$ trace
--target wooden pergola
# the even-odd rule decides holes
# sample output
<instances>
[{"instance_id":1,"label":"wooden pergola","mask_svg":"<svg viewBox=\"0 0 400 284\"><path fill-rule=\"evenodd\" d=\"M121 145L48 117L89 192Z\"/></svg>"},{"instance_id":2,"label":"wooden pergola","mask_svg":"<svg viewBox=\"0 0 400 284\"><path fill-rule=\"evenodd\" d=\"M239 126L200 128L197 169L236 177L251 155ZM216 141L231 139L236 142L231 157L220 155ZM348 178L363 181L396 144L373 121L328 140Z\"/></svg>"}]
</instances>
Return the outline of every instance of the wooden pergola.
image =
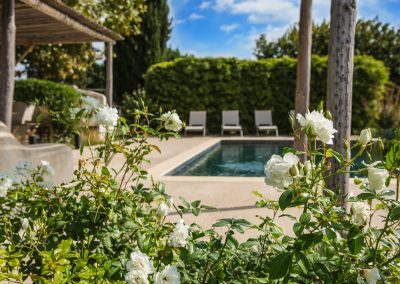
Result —
<instances>
[{"instance_id":1,"label":"wooden pergola","mask_svg":"<svg viewBox=\"0 0 400 284\"><path fill-rule=\"evenodd\" d=\"M112 91L113 87L112 62L112 47L115 41L124 39L121 35L110 30L85 17L81 14L58 0L1 0L1 28L1 57L0 100L0 121L3 121L9 128L11 125L11 120L13 97L15 69L16 62L15 55L15 45L22 45L27 46L28 51L33 45L54 44L72 44L98 42L105 42L106 46L106 94L109 105L112 105Z\"/></svg>"}]
</instances>

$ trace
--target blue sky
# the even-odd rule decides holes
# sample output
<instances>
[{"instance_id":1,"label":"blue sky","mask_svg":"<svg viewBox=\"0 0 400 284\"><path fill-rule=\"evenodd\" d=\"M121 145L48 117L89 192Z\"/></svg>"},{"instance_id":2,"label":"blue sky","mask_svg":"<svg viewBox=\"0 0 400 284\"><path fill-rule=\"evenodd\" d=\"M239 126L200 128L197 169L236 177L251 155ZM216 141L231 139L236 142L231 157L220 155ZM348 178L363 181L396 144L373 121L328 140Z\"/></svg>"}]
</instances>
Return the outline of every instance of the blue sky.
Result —
<instances>
[{"instance_id":1,"label":"blue sky","mask_svg":"<svg viewBox=\"0 0 400 284\"><path fill-rule=\"evenodd\" d=\"M252 58L252 52L255 45L255 41L261 33L266 33L268 38L273 39L277 38L289 27L299 21L299 10L300 0L169 0L173 22L173 30L170 42L170 46L179 48L184 53L189 53L200 57L211 56L235 56L241 58ZM397 27L400 27L400 0L358 0L358 18L373 18L377 15L383 22L388 22ZM313 0L313 14L315 22L320 22L324 19L329 19L330 0Z\"/></svg>"}]
</instances>

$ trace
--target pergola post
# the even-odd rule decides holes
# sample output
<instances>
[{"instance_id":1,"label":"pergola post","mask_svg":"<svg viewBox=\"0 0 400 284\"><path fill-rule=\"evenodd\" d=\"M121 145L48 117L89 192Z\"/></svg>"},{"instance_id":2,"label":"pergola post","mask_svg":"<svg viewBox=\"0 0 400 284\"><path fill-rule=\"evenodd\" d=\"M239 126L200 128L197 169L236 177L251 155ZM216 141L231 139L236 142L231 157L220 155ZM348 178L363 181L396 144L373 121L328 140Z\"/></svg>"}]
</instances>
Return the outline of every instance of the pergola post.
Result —
<instances>
[{"instance_id":1,"label":"pergola post","mask_svg":"<svg viewBox=\"0 0 400 284\"><path fill-rule=\"evenodd\" d=\"M296 85L295 108L295 112L304 115L307 111L309 107L310 89L311 65L312 29L312 0L302 0L301 3L300 17L299 34L299 45L297 65L297 78ZM307 145L307 139L305 134L299 132L299 125L295 117L295 130L299 137L295 139L295 149L302 151L306 151ZM302 155L303 161L306 155Z\"/></svg>"},{"instance_id":2,"label":"pergola post","mask_svg":"<svg viewBox=\"0 0 400 284\"><path fill-rule=\"evenodd\" d=\"M335 129L339 132L335 135L333 149L343 155L347 161L350 157L350 147L346 147L345 141L350 142L351 128L352 106L353 73L356 18L356 0L331 0L330 38L329 43L327 93L327 107L331 113ZM339 201L343 207L345 204L345 196L347 195L349 186L349 167L346 172L332 177L327 180L327 185L330 189L339 191ZM332 160L332 171L335 172L341 167L336 160Z\"/></svg>"},{"instance_id":3,"label":"pergola post","mask_svg":"<svg viewBox=\"0 0 400 284\"><path fill-rule=\"evenodd\" d=\"M113 42L106 42L105 52L106 56L106 92L107 102L110 107L112 106L113 102Z\"/></svg>"},{"instance_id":4,"label":"pergola post","mask_svg":"<svg viewBox=\"0 0 400 284\"><path fill-rule=\"evenodd\" d=\"M0 121L4 122L11 131L12 124L12 111L14 87L15 71L15 40L16 36L15 15L15 0L1 0L1 53L0 57L1 63L0 92Z\"/></svg>"}]
</instances>

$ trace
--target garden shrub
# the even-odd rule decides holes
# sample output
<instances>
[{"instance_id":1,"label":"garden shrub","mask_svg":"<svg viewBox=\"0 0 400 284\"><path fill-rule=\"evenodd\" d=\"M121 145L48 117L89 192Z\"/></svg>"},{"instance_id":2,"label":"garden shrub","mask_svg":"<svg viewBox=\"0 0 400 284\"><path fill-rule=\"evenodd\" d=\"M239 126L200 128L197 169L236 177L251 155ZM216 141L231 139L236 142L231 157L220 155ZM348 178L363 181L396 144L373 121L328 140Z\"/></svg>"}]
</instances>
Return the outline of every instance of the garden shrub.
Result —
<instances>
[{"instance_id":1,"label":"garden shrub","mask_svg":"<svg viewBox=\"0 0 400 284\"><path fill-rule=\"evenodd\" d=\"M273 110L273 118L274 122L282 133L290 133L290 125L287 118L288 112L294 108L296 81L296 59L284 57L275 59L267 59L256 61L231 58L183 58L170 62L165 62L152 66L145 76L145 86L148 97L157 100L159 104L169 109L176 109L179 114L188 119L189 110L204 110L208 111L207 120L209 133L220 133L221 115L222 110L236 109L240 111L241 123L246 133L254 133L254 110L269 109ZM378 104L385 84L388 80L388 72L383 63L367 56L356 56L354 72L353 125L354 132L358 132L364 126L376 126L376 121L379 115ZM312 62L311 91L311 108L315 108L321 100L325 100L327 81L327 58L314 56Z\"/></svg>"},{"instance_id":2,"label":"garden shrub","mask_svg":"<svg viewBox=\"0 0 400 284\"><path fill-rule=\"evenodd\" d=\"M148 138L154 136L162 140L176 135L183 125L176 113L168 112L157 118L143 110L136 110L134 124L127 124L125 119L117 116L117 110L109 107L102 108L81 111L82 116L88 118L95 117L105 130L105 142L89 149L89 158L81 157L73 179L70 183L57 186L51 184L52 177L57 174L45 160L36 165L19 163L14 173L0 173L0 282L26 283L29 278L33 283L91 283L164 284L195 283L355 283L359 284L396 283L400 280L400 259L399 240L400 218L399 183L395 192L389 188L390 179L400 179L400 135L391 144L386 157L382 157L382 148L377 141L380 161L372 161L371 149L374 144L370 129L364 129L354 146L358 153L353 158L346 158L326 145L336 138L333 123L321 109L308 114L299 121L309 141L304 164L298 157L303 154L287 148L283 156L273 155L265 165L266 183L281 193L278 201L269 199L270 193L254 192L258 198L255 206L266 209L255 225L244 219L228 218L216 220L211 229L204 229L196 224L184 224L188 213L197 216L204 210L213 209L197 201L189 202L183 199L175 203L163 184L151 178L143 166L151 152L160 150ZM368 164L355 173L367 172L367 179L354 179L361 193L345 197L351 208L344 207L335 188L327 188L325 180L345 173L365 151ZM276 218L288 218L293 225L293 234L288 235L277 225ZM237 235L249 230L253 237L239 243ZM332 170L331 165L335 160L340 165L338 170ZM174 211L178 216L167 218L170 211ZM150 127L152 121L158 122L155 128ZM294 214L293 208L303 213ZM114 139L116 133L121 133L118 139ZM216 228L225 232L221 235Z\"/></svg>"},{"instance_id":3,"label":"garden shrub","mask_svg":"<svg viewBox=\"0 0 400 284\"><path fill-rule=\"evenodd\" d=\"M58 119L52 119L51 124L54 134L56 140L64 140L72 135L71 131L73 120L70 115L70 110L80 104L80 100L82 95L79 91L68 85L45 80L36 79L19 80L15 81L15 91L14 100L29 103L35 103L42 106L46 106L50 113L51 114L57 114Z\"/></svg>"}]
</instances>

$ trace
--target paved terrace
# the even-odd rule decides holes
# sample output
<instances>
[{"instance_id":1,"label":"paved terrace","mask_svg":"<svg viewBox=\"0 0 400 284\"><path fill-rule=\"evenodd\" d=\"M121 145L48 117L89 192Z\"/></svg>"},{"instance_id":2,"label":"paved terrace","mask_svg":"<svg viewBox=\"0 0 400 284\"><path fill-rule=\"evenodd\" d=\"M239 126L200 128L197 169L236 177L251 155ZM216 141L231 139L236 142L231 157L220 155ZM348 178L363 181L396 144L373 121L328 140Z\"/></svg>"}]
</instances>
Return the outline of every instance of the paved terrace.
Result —
<instances>
[{"instance_id":1,"label":"paved terrace","mask_svg":"<svg viewBox=\"0 0 400 284\"><path fill-rule=\"evenodd\" d=\"M251 192L258 191L273 200L278 200L280 193L264 183L264 178L260 177L206 177L164 176L171 170L183 162L189 159L220 140L220 137L188 137L190 138L172 139L165 141L160 141L152 137L149 142L158 146L161 150L161 154L155 151L148 156L152 160L152 164L144 166L156 181L161 181L165 183L167 193L173 196L176 203L179 203L179 196L183 197L189 201L201 200L203 204L209 205L218 208L218 212L206 212L197 217L188 214L184 216L186 223L196 222L204 228L208 228L220 218L243 218L257 224L259 220L257 216L265 216L270 214L267 209L255 207L255 202L259 199ZM277 224L281 226L285 233L292 234L292 222L287 218L282 217L277 220ZM264 138L248 137L244 138L234 137L222 137L226 139L276 140L293 139L289 137L272 137ZM111 166L117 168L122 166L123 159L117 156ZM286 211L298 216L301 214L301 210L296 208ZM79 151L75 149L74 154L75 168L79 157ZM238 239L255 235L255 232L250 231ZM358 192L357 187L351 180L351 190ZM176 213L170 217L175 220L179 217ZM84 156L89 155L88 151L84 151Z\"/></svg>"}]
</instances>

